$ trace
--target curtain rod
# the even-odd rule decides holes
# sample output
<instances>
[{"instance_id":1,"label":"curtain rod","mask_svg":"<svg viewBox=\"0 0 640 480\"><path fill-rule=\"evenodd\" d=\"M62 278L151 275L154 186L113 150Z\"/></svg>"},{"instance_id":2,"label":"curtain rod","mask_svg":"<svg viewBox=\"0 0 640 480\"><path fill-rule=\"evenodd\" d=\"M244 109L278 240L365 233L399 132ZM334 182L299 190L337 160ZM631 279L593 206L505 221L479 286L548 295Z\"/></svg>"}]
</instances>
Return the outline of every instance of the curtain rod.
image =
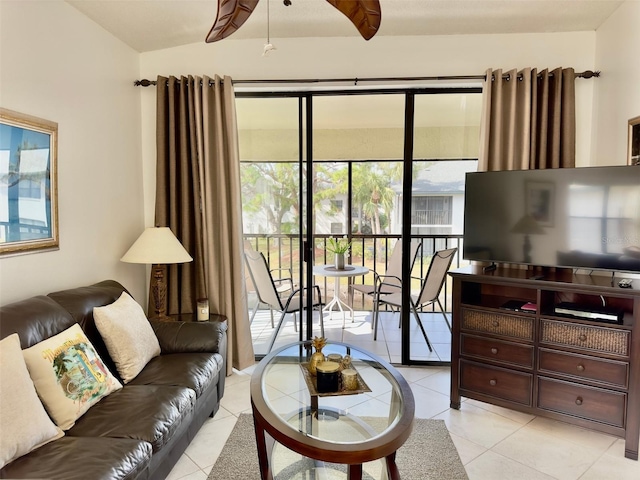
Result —
<instances>
[{"instance_id":1,"label":"curtain rod","mask_svg":"<svg viewBox=\"0 0 640 480\"><path fill-rule=\"evenodd\" d=\"M411 77L390 77L368 78L345 78L323 79L294 79L232 80L232 84L295 84L318 83L352 82L357 86L359 82L379 82L402 81L465 80L485 80L487 75L463 75L457 76L452 76ZM587 70L575 74L576 78L583 78L588 79L594 77L599 78L601 71L596 71ZM145 87L154 86L158 83L154 80L143 79L134 81L134 86L140 86ZM503 79L510 79L510 74L503 74ZM521 74L517 78L522 79Z\"/></svg>"}]
</instances>

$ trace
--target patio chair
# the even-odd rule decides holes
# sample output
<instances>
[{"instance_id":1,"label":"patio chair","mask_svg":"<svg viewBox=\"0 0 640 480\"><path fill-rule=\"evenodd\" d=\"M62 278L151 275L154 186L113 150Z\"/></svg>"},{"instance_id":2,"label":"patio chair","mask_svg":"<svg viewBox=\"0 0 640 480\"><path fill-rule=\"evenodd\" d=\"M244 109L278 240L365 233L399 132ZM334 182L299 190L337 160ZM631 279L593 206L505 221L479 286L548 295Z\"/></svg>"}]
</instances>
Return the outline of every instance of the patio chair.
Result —
<instances>
[{"instance_id":1,"label":"patio chair","mask_svg":"<svg viewBox=\"0 0 640 480\"><path fill-rule=\"evenodd\" d=\"M411 308L427 343L429 350L433 352L432 347L418 313L417 309L433 304L437 304L443 316L450 331L451 331L451 325L445 313L439 298L440 293L445 281L447 273L450 267L458 248L452 248L435 252L432 259L418 295L410 295ZM402 292L398 292L385 295L377 295L374 299L374 323L377 330L377 326L380 304L384 304L389 305L399 310L402 303Z\"/></svg>"},{"instance_id":2,"label":"patio chair","mask_svg":"<svg viewBox=\"0 0 640 480\"><path fill-rule=\"evenodd\" d=\"M259 298L261 302L269 306L271 309L280 311L281 315L274 333L270 341L267 353L271 351L286 315L292 313L294 314L294 325L297 325L297 318L296 313L302 311L306 306L306 291L313 290L313 303L312 307L319 310L320 316L321 335L324 336L324 326L322 312L323 307L320 288L316 285L305 289L294 288L286 298L278 292L276 285L264 255L260 252L245 250L245 258L248 269Z\"/></svg>"},{"instance_id":3,"label":"patio chair","mask_svg":"<svg viewBox=\"0 0 640 480\"><path fill-rule=\"evenodd\" d=\"M281 296L293 290L294 286L291 269L287 268L276 268L268 270L272 273L272 276L278 295ZM261 305L268 306L270 311L271 327L274 328L274 320L273 309L270 304L262 299L256 285L250 272L249 272L257 297L257 301L250 318L250 323L251 325L257 312ZM252 248L245 248L245 254L256 255L257 251ZM279 272L279 278L273 278L273 272ZM281 272L288 272L288 277L283 277ZM297 332L297 324L295 327Z\"/></svg>"},{"instance_id":4,"label":"patio chair","mask_svg":"<svg viewBox=\"0 0 640 480\"><path fill-rule=\"evenodd\" d=\"M374 271L374 285L351 284L352 304L353 302L353 292L357 291L373 297L375 307L375 298L379 295L386 295L398 292L402 285L402 239L399 239L395 244L388 262L387 268L384 274L379 274ZM410 252L410 262L412 268L416 257L422 243L421 241L411 241ZM374 331L374 340L377 340L377 318L374 307L374 314L371 326Z\"/></svg>"}]
</instances>

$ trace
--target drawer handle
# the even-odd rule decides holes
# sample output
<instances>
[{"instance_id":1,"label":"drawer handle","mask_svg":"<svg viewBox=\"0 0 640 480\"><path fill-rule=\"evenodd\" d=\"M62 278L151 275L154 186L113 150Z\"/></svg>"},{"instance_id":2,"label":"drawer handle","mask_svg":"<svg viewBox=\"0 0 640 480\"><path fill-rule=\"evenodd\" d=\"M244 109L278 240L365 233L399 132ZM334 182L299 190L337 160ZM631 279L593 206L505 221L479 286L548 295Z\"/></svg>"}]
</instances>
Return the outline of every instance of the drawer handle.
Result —
<instances>
[{"instance_id":1,"label":"drawer handle","mask_svg":"<svg viewBox=\"0 0 640 480\"><path fill-rule=\"evenodd\" d=\"M577 364L577 371L582 372L584 372L585 368L583 365L579 364L578 366Z\"/></svg>"},{"instance_id":2,"label":"drawer handle","mask_svg":"<svg viewBox=\"0 0 640 480\"><path fill-rule=\"evenodd\" d=\"M575 400L576 405L582 405L583 403L583 401L582 397L577 397L576 402Z\"/></svg>"},{"instance_id":3,"label":"drawer handle","mask_svg":"<svg viewBox=\"0 0 640 480\"><path fill-rule=\"evenodd\" d=\"M497 328L498 326L499 328L500 323L499 325L499 321L495 320L492 321L492 326Z\"/></svg>"},{"instance_id":4,"label":"drawer handle","mask_svg":"<svg viewBox=\"0 0 640 480\"><path fill-rule=\"evenodd\" d=\"M497 384L497 380L493 379L492 378L489 382L490 385L492 386L496 386Z\"/></svg>"},{"instance_id":5,"label":"drawer handle","mask_svg":"<svg viewBox=\"0 0 640 480\"><path fill-rule=\"evenodd\" d=\"M498 353L498 349L494 347L495 348L491 348L491 353L495 355L496 354Z\"/></svg>"},{"instance_id":6,"label":"drawer handle","mask_svg":"<svg viewBox=\"0 0 640 480\"><path fill-rule=\"evenodd\" d=\"M580 334L579 339L579 340L583 342L587 340L587 338L586 334Z\"/></svg>"}]
</instances>

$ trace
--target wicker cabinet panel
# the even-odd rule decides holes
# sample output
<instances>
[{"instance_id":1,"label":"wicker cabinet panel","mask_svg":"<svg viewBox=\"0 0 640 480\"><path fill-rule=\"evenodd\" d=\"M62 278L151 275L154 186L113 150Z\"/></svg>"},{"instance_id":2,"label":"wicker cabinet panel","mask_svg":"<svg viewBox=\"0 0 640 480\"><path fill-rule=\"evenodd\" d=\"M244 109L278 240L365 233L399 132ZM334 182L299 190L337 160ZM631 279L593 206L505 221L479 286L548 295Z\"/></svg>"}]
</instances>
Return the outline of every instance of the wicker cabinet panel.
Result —
<instances>
[{"instance_id":1,"label":"wicker cabinet panel","mask_svg":"<svg viewBox=\"0 0 640 480\"><path fill-rule=\"evenodd\" d=\"M534 347L530 345L520 344L498 340L492 338L461 334L461 354L466 356L519 366L532 369L534 365Z\"/></svg>"},{"instance_id":2,"label":"wicker cabinet panel","mask_svg":"<svg viewBox=\"0 0 640 480\"><path fill-rule=\"evenodd\" d=\"M467 390L502 399L518 403L526 406L530 406L532 397L533 376L530 374L517 372L502 368L495 367L462 360L460 363L460 387Z\"/></svg>"},{"instance_id":3,"label":"wicker cabinet panel","mask_svg":"<svg viewBox=\"0 0 640 480\"><path fill-rule=\"evenodd\" d=\"M549 379L544 377L538 377L538 407L543 409L579 417L594 421L603 423L618 427L625 427L626 394L593 387L582 386L578 384Z\"/></svg>"},{"instance_id":4,"label":"wicker cabinet panel","mask_svg":"<svg viewBox=\"0 0 640 480\"><path fill-rule=\"evenodd\" d=\"M534 317L529 317L504 314L500 312L493 312L463 308L461 318L462 322L461 325L463 329L473 331L500 335L522 340L533 340L534 322Z\"/></svg>"},{"instance_id":5,"label":"wicker cabinet panel","mask_svg":"<svg viewBox=\"0 0 640 480\"><path fill-rule=\"evenodd\" d=\"M608 354L618 355L627 357L629 353L630 331L603 327L585 325L581 324L543 319L541 322L541 342L551 344L567 346Z\"/></svg>"},{"instance_id":6,"label":"wicker cabinet panel","mask_svg":"<svg viewBox=\"0 0 640 480\"><path fill-rule=\"evenodd\" d=\"M541 348L539 354L539 365L538 369L543 372L548 372L571 376L580 379L595 381L622 388L628 387L629 373L629 363L603 359L582 355L556 351Z\"/></svg>"}]
</instances>

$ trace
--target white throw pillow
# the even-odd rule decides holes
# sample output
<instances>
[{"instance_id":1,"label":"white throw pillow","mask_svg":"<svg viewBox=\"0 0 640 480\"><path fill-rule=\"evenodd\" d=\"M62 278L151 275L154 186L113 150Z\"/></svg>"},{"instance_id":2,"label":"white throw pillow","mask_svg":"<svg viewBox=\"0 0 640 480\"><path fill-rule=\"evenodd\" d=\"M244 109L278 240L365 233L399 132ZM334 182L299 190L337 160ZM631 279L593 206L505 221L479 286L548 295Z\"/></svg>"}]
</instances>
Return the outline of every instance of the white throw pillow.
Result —
<instances>
[{"instance_id":1,"label":"white throw pillow","mask_svg":"<svg viewBox=\"0 0 640 480\"><path fill-rule=\"evenodd\" d=\"M0 468L14 460L47 443L65 435L50 419L37 395L36 391L27 369L20 346L20 341L18 335L14 333L0 341Z\"/></svg>"},{"instance_id":2,"label":"white throw pillow","mask_svg":"<svg viewBox=\"0 0 640 480\"><path fill-rule=\"evenodd\" d=\"M121 383L111 374L78 324L75 324L66 330L23 351L23 355L37 392L47 410L57 425L64 430L71 428L76 420L103 397L122 387Z\"/></svg>"},{"instance_id":3,"label":"white throw pillow","mask_svg":"<svg viewBox=\"0 0 640 480\"><path fill-rule=\"evenodd\" d=\"M102 307L95 307L93 311L95 324L103 339L111 357L114 361L119 374L125 384L135 378L151 359L159 355L161 350L158 340L141 306L127 293L123 292L119 299L109 305Z\"/></svg>"}]
</instances>

